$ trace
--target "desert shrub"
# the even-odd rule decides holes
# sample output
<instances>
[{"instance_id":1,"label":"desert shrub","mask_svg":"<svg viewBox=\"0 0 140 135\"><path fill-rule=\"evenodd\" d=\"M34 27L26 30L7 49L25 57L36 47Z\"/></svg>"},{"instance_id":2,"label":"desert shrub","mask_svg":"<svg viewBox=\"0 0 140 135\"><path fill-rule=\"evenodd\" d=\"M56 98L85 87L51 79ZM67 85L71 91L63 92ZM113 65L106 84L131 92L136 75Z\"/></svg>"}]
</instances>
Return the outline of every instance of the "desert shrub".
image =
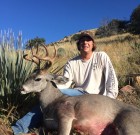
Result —
<instances>
[{"instance_id":1,"label":"desert shrub","mask_svg":"<svg viewBox=\"0 0 140 135\"><path fill-rule=\"evenodd\" d=\"M71 38L72 41L77 41L79 37L80 34L78 33L79 34L74 34Z\"/></svg>"},{"instance_id":2,"label":"desert shrub","mask_svg":"<svg viewBox=\"0 0 140 135\"><path fill-rule=\"evenodd\" d=\"M140 34L140 5L138 5L133 11L130 17L130 24L129 31L134 34Z\"/></svg>"},{"instance_id":3,"label":"desert shrub","mask_svg":"<svg viewBox=\"0 0 140 135\"><path fill-rule=\"evenodd\" d=\"M112 19L112 20L108 22L104 25L100 26L97 30L95 34L96 37L108 37L109 36L118 34L126 32L128 28L128 25L129 21L124 20Z\"/></svg>"},{"instance_id":4,"label":"desert shrub","mask_svg":"<svg viewBox=\"0 0 140 135\"><path fill-rule=\"evenodd\" d=\"M38 45L45 44L45 42L46 42L44 38L42 38L36 37L36 38L28 40L26 44L25 43L25 48L28 49L32 48L30 47L35 47L35 49Z\"/></svg>"},{"instance_id":5,"label":"desert shrub","mask_svg":"<svg viewBox=\"0 0 140 135\"><path fill-rule=\"evenodd\" d=\"M66 54L66 52L64 48L58 48L57 52L57 56L60 57L64 57Z\"/></svg>"}]
</instances>

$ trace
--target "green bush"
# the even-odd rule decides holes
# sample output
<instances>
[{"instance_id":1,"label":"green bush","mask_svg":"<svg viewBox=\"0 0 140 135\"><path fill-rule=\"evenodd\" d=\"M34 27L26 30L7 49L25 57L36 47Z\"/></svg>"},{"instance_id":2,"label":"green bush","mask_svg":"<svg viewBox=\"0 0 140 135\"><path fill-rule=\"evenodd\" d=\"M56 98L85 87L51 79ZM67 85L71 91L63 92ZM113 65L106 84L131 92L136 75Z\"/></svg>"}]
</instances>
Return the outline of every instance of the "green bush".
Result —
<instances>
[{"instance_id":1,"label":"green bush","mask_svg":"<svg viewBox=\"0 0 140 135\"><path fill-rule=\"evenodd\" d=\"M25 46L27 46L24 48L29 49L32 47L36 48L38 45L45 44L45 42L46 42L44 38L42 38L36 37L36 38L28 40Z\"/></svg>"},{"instance_id":2,"label":"green bush","mask_svg":"<svg viewBox=\"0 0 140 135\"><path fill-rule=\"evenodd\" d=\"M58 58L59 57L63 57L66 56L66 52L64 48L58 48L57 53Z\"/></svg>"}]
</instances>

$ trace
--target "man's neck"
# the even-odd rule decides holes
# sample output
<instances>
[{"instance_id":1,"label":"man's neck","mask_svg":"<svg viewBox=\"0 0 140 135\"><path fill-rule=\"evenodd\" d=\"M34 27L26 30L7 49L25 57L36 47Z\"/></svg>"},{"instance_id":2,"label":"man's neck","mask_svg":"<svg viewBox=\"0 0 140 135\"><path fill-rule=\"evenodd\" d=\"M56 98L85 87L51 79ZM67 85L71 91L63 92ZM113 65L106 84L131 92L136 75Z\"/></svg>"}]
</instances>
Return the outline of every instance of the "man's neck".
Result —
<instances>
[{"instance_id":1,"label":"man's neck","mask_svg":"<svg viewBox=\"0 0 140 135\"><path fill-rule=\"evenodd\" d=\"M94 52L89 52L91 53L81 53L81 57L83 61L86 61L90 59L93 53Z\"/></svg>"}]
</instances>

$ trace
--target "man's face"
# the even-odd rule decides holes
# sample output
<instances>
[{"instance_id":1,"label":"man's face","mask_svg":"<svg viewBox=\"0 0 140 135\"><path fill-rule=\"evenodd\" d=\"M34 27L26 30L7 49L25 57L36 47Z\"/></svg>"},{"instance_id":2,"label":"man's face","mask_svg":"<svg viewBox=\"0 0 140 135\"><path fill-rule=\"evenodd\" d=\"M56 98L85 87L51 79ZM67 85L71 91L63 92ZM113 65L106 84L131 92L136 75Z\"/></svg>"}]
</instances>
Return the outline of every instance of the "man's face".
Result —
<instances>
[{"instance_id":1,"label":"man's face","mask_svg":"<svg viewBox=\"0 0 140 135\"><path fill-rule=\"evenodd\" d=\"M80 51L84 52L88 52L86 53L91 52L92 52L93 45L93 41L89 36L85 36L81 38L79 42L80 47Z\"/></svg>"}]
</instances>

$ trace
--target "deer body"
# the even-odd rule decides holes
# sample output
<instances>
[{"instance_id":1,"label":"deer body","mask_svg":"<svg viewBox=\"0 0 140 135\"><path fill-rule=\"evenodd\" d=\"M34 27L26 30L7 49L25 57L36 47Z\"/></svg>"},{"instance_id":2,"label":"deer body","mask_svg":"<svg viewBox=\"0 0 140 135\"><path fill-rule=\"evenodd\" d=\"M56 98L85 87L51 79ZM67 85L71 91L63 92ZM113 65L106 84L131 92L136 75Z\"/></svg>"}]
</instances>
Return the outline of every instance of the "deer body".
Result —
<instances>
[{"instance_id":1,"label":"deer body","mask_svg":"<svg viewBox=\"0 0 140 135\"><path fill-rule=\"evenodd\" d=\"M110 98L105 96L92 94L87 94L80 96L69 96L62 94L58 88L56 86L59 82L64 83L68 81L67 78L58 76L53 76L48 74L46 75L38 74L33 75L27 80L23 86L22 93L25 94L31 92L40 92L40 101L44 117L44 121L46 129L57 129L59 135L69 135L72 129L76 129L79 132L83 132L89 135L140 135L140 111L139 109L135 107Z\"/></svg>"}]
</instances>

